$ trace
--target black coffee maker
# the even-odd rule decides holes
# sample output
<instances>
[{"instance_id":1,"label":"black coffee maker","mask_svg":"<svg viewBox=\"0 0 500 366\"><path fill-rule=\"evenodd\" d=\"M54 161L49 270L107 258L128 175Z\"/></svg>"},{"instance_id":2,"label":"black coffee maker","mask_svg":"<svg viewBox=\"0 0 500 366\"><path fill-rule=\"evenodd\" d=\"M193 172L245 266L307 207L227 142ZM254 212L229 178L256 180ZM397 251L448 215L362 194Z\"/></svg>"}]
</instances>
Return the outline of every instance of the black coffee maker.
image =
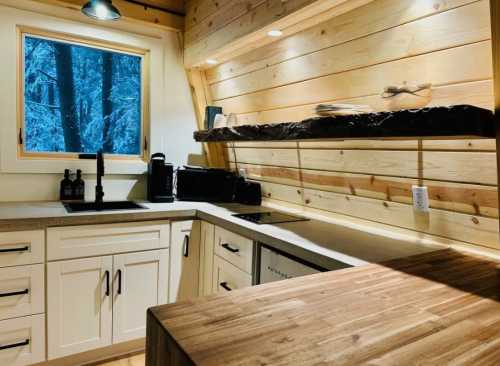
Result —
<instances>
[{"instance_id":1,"label":"black coffee maker","mask_svg":"<svg viewBox=\"0 0 500 366\"><path fill-rule=\"evenodd\" d=\"M173 168L172 164L166 163L166 159L164 153L154 153L151 157L148 167L148 180L147 184L148 192L147 196L149 201L159 203L172 202L174 201L173 190Z\"/></svg>"}]
</instances>

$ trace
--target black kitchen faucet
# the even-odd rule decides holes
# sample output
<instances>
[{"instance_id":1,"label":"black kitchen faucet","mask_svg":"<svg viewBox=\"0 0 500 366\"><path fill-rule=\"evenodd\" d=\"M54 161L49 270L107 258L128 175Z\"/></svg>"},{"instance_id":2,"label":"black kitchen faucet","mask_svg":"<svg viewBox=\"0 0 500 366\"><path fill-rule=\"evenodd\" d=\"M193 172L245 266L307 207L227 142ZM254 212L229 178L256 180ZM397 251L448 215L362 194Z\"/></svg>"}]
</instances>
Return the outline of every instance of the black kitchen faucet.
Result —
<instances>
[{"instance_id":1,"label":"black kitchen faucet","mask_svg":"<svg viewBox=\"0 0 500 366\"><path fill-rule=\"evenodd\" d=\"M95 205L97 210L101 210L103 201L104 193L102 183L102 177L103 177L105 173L104 164L104 160L102 150L99 150L96 155L97 165L97 181L95 189Z\"/></svg>"}]
</instances>

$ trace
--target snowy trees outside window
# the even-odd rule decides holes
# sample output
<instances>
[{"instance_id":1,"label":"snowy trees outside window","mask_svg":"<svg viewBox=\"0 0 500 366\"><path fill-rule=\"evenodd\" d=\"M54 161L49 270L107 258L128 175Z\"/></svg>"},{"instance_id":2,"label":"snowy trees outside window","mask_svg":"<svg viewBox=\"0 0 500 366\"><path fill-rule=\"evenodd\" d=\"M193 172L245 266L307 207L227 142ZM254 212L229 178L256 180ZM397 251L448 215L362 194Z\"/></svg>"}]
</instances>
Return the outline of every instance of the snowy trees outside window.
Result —
<instances>
[{"instance_id":1,"label":"snowy trees outside window","mask_svg":"<svg viewBox=\"0 0 500 366\"><path fill-rule=\"evenodd\" d=\"M23 38L24 72L24 151L31 153L94 153L101 149L104 153L124 155L141 155L142 125L141 77L142 57L58 40L53 40L25 34Z\"/></svg>"}]
</instances>

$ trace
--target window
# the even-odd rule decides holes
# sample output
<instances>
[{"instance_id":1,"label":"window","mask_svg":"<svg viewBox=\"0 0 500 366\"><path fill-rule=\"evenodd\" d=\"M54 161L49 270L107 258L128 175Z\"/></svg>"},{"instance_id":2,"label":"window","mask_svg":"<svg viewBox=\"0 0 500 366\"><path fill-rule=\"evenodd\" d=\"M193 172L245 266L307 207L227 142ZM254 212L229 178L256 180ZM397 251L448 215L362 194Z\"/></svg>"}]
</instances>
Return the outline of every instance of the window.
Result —
<instances>
[{"instance_id":1,"label":"window","mask_svg":"<svg viewBox=\"0 0 500 366\"><path fill-rule=\"evenodd\" d=\"M22 54L21 101L20 151L23 156L49 155L66 157L84 153L95 153L100 150L107 154L143 157L146 147L144 121L144 52L124 50L121 48L93 43L88 41L31 32L21 32Z\"/></svg>"}]
</instances>

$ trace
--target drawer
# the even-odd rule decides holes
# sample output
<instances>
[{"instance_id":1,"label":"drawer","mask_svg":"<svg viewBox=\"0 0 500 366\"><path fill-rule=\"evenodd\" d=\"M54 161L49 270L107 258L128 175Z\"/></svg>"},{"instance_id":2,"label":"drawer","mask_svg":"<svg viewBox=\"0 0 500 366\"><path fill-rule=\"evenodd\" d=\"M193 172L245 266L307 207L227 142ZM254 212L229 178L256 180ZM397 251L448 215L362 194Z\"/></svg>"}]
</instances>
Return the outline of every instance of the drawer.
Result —
<instances>
[{"instance_id":1,"label":"drawer","mask_svg":"<svg viewBox=\"0 0 500 366\"><path fill-rule=\"evenodd\" d=\"M44 263L44 242L45 234L43 230L38 230L36 231L25 231L0 233L0 267L16 266L20 265L40 263Z\"/></svg>"},{"instance_id":2,"label":"drawer","mask_svg":"<svg viewBox=\"0 0 500 366\"><path fill-rule=\"evenodd\" d=\"M34 315L30 316L0 321L0 365L17 366L22 366L45 361L45 315Z\"/></svg>"},{"instance_id":3,"label":"drawer","mask_svg":"<svg viewBox=\"0 0 500 366\"><path fill-rule=\"evenodd\" d=\"M5 319L41 313L44 312L44 264L31 265L16 267L0 268L0 319Z\"/></svg>"},{"instance_id":4,"label":"drawer","mask_svg":"<svg viewBox=\"0 0 500 366\"><path fill-rule=\"evenodd\" d=\"M253 247L253 241L234 233L216 226L215 231L215 248L214 250L216 254L248 273L252 273Z\"/></svg>"},{"instance_id":5,"label":"drawer","mask_svg":"<svg viewBox=\"0 0 500 366\"><path fill-rule=\"evenodd\" d=\"M235 266L221 258L217 256L214 256L214 263L213 282L212 287L214 292L229 291L243 288L252 286L252 276Z\"/></svg>"},{"instance_id":6,"label":"drawer","mask_svg":"<svg viewBox=\"0 0 500 366\"><path fill-rule=\"evenodd\" d=\"M117 224L95 225L60 227L51 228L47 229L47 256L48 260L54 260L106 255L120 253L166 248L169 246L169 224L164 222L141 222L137 223L123 223Z\"/></svg>"}]
</instances>

